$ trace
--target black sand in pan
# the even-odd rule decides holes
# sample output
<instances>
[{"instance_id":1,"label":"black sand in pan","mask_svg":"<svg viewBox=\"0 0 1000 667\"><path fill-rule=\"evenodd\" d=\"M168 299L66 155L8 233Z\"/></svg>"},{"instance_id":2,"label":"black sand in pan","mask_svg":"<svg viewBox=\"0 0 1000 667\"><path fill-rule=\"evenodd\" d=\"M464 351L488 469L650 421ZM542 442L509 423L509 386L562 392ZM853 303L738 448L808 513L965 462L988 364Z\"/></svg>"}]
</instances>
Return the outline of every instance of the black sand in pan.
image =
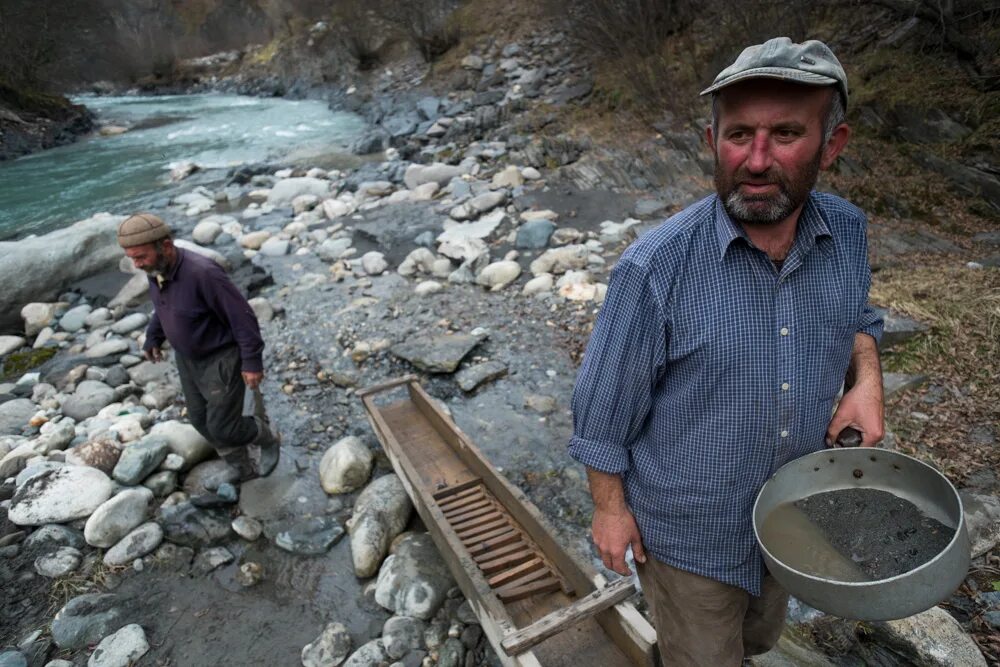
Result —
<instances>
[{"instance_id":1,"label":"black sand in pan","mask_svg":"<svg viewBox=\"0 0 1000 667\"><path fill-rule=\"evenodd\" d=\"M835 549L855 563L857 567L876 580L893 577L911 570L930 560L944 549L956 531L925 515L912 503L886 491L858 488L818 493L795 502L796 506L822 531Z\"/></svg>"}]
</instances>

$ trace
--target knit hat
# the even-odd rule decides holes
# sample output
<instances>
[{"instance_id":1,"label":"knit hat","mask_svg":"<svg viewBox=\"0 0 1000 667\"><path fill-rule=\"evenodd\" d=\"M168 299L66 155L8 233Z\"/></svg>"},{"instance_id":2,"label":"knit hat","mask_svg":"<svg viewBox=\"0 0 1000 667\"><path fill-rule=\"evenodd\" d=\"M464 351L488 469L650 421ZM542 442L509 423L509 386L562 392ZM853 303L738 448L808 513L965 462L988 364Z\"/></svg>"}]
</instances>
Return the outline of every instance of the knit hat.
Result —
<instances>
[{"instance_id":1,"label":"knit hat","mask_svg":"<svg viewBox=\"0 0 1000 667\"><path fill-rule=\"evenodd\" d=\"M117 235L119 244L123 249L152 243L171 236L171 229L157 216L150 213L137 213L127 218L120 224Z\"/></svg>"}]
</instances>

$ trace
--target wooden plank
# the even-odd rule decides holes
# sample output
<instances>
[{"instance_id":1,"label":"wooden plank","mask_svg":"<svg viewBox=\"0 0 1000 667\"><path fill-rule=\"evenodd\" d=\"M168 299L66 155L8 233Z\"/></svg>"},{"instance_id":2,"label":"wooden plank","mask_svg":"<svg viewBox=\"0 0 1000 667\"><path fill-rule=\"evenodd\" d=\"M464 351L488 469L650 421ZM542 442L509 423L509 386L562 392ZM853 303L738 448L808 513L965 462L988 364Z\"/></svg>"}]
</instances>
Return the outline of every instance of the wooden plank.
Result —
<instances>
[{"instance_id":1,"label":"wooden plank","mask_svg":"<svg viewBox=\"0 0 1000 667\"><path fill-rule=\"evenodd\" d=\"M460 491L453 495L437 501L438 505L442 510L454 506L457 502L472 496L479 497L485 496L485 490L482 486L479 477L469 481L477 481L477 485L469 489Z\"/></svg>"},{"instance_id":2,"label":"wooden plank","mask_svg":"<svg viewBox=\"0 0 1000 667\"><path fill-rule=\"evenodd\" d=\"M487 579L487 583L493 587L498 587L506 584L516 579L522 575L540 569L545 568L545 564L543 560L536 555L529 560L492 576Z\"/></svg>"},{"instance_id":3,"label":"wooden plank","mask_svg":"<svg viewBox=\"0 0 1000 667\"><path fill-rule=\"evenodd\" d=\"M472 545L467 545L468 552L474 556L477 554L485 553L497 547L521 540L521 534L512 529L509 533L504 534L477 543Z\"/></svg>"},{"instance_id":4,"label":"wooden plank","mask_svg":"<svg viewBox=\"0 0 1000 667\"><path fill-rule=\"evenodd\" d=\"M486 516L503 516L498 506L490 502L489 504L475 509L464 512L454 518L448 517L449 522L457 532L462 530L461 526L467 528L477 521L481 522L482 518Z\"/></svg>"},{"instance_id":5,"label":"wooden plank","mask_svg":"<svg viewBox=\"0 0 1000 667\"><path fill-rule=\"evenodd\" d=\"M480 516L468 519L460 523L451 523L452 527L458 532L460 532L489 523L498 518L506 517L506 515L497 508L492 509L494 510L489 510Z\"/></svg>"},{"instance_id":6,"label":"wooden plank","mask_svg":"<svg viewBox=\"0 0 1000 667\"><path fill-rule=\"evenodd\" d=\"M502 592L501 589L497 589L497 593L503 602L514 602L537 594L549 592L557 590L561 588L561 584L559 580L551 575L547 577L519 587L508 589Z\"/></svg>"},{"instance_id":7,"label":"wooden plank","mask_svg":"<svg viewBox=\"0 0 1000 667\"><path fill-rule=\"evenodd\" d=\"M457 533L460 539L464 542L476 537L493 531L502 527L509 527L510 525L507 519L503 516L499 516L491 522L478 526L473 527Z\"/></svg>"},{"instance_id":8,"label":"wooden plank","mask_svg":"<svg viewBox=\"0 0 1000 667\"><path fill-rule=\"evenodd\" d=\"M464 523L468 521L496 511L497 507L492 500L484 500L480 502L473 503L451 514L445 513L444 518L448 519L448 523L454 526L457 523Z\"/></svg>"},{"instance_id":9,"label":"wooden plank","mask_svg":"<svg viewBox=\"0 0 1000 667\"><path fill-rule=\"evenodd\" d=\"M501 644L508 655L516 655L575 624L621 602L635 593L635 586L631 579L620 579L607 587L596 591L575 601L572 605L551 613L527 627L521 629L505 638ZM493 579L487 581L493 586Z\"/></svg>"},{"instance_id":10,"label":"wooden plank","mask_svg":"<svg viewBox=\"0 0 1000 667\"><path fill-rule=\"evenodd\" d=\"M488 576L507 569L529 560L538 556L537 552L525 545L516 551L507 555L480 563L479 566L483 573ZM521 547L521 544L515 544L515 546Z\"/></svg>"},{"instance_id":11,"label":"wooden plank","mask_svg":"<svg viewBox=\"0 0 1000 667\"><path fill-rule=\"evenodd\" d=\"M525 542L521 542L510 544L504 547L497 549L490 553L475 557L474 561L480 564L493 560L497 558L521 551L531 552L531 547Z\"/></svg>"},{"instance_id":12,"label":"wooden plank","mask_svg":"<svg viewBox=\"0 0 1000 667\"><path fill-rule=\"evenodd\" d=\"M448 486L433 493L433 498L440 503L445 499L460 493L475 489L481 486L482 482L480 478L474 478L462 483Z\"/></svg>"},{"instance_id":13,"label":"wooden plank","mask_svg":"<svg viewBox=\"0 0 1000 667\"><path fill-rule=\"evenodd\" d=\"M363 398L376 393L380 393L413 382L419 381L419 377L414 374L409 374L385 382L376 384L356 391L355 394L359 397Z\"/></svg>"},{"instance_id":14,"label":"wooden plank","mask_svg":"<svg viewBox=\"0 0 1000 667\"><path fill-rule=\"evenodd\" d=\"M466 539L459 538L463 543L468 545L470 544L474 545L483 542L487 542L511 533L518 535L516 529L508 523L505 522L503 526L496 528L491 531L475 537Z\"/></svg>"},{"instance_id":15,"label":"wooden plank","mask_svg":"<svg viewBox=\"0 0 1000 667\"><path fill-rule=\"evenodd\" d=\"M522 587L531 582L550 576L555 576L548 568L543 568L521 573L518 577L512 579L503 585L495 588L496 594L502 598L505 593L516 588Z\"/></svg>"}]
</instances>

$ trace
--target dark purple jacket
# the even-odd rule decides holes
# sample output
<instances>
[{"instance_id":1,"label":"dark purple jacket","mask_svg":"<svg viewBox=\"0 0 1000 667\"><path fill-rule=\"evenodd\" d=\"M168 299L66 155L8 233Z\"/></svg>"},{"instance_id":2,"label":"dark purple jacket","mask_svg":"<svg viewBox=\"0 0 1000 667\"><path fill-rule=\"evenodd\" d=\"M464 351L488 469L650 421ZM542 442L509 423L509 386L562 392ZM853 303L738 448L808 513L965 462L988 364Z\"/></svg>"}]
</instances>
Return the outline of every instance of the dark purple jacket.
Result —
<instances>
[{"instance_id":1,"label":"dark purple jacket","mask_svg":"<svg viewBox=\"0 0 1000 667\"><path fill-rule=\"evenodd\" d=\"M234 343L239 346L243 372L259 372L263 371L262 356L264 345L255 314L247 301L220 266L210 259L196 253L177 248L177 261L166 276L162 290L154 277L150 276L150 295L155 310L146 331L145 350L161 346L164 340L168 340L178 354L191 359L202 359L221 349Z\"/></svg>"}]
</instances>

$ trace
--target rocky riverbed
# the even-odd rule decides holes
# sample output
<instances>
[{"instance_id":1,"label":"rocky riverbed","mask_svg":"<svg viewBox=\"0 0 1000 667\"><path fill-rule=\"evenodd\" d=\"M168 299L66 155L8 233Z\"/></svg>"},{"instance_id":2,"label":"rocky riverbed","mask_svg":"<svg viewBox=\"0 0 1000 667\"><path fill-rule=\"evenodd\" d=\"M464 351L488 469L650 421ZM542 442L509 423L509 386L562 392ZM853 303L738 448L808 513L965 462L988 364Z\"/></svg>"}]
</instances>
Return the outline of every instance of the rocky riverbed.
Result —
<instances>
[{"instance_id":1,"label":"rocky riverbed","mask_svg":"<svg viewBox=\"0 0 1000 667\"><path fill-rule=\"evenodd\" d=\"M113 234L120 217L101 215L58 233L71 244L29 240L0 257L3 282L21 285L19 334L0 337L5 380L0 389L0 583L0 665L423 665L465 666L499 663L371 433L355 390L412 371L502 472L527 492L557 526L559 537L579 557L589 559L589 500L583 471L564 454L571 427L569 400L582 349L605 292L608 272L627 242L659 219L667 203L588 187L585 174L595 174L574 144L535 140L526 129L539 103L560 104L586 92L578 71L566 69L559 41L548 36L465 58L455 91L398 96L357 151L377 156L354 169L252 164L224 174L179 170L174 177L190 187L153 208L174 226L184 248L214 257L251 296L267 341L265 391L274 421L284 436L281 464L271 477L242 484L186 421L174 366L144 362L140 352L147 316L146 279L115 254ZM758 665L986 665L969 633L982 618L997 625L1000 600L972 578L960 596L915 618L858 627L795 605L779 649L754 661ZM976 557L983 568L1000 539L1000 504L994 494L967 496ZM669 205L678 206L705 193L694 179ZM73 266L97 252L108 253L100 266L75 275ZM25 281L30 264L49 266Z\"/></svg>"}]
</instances>

